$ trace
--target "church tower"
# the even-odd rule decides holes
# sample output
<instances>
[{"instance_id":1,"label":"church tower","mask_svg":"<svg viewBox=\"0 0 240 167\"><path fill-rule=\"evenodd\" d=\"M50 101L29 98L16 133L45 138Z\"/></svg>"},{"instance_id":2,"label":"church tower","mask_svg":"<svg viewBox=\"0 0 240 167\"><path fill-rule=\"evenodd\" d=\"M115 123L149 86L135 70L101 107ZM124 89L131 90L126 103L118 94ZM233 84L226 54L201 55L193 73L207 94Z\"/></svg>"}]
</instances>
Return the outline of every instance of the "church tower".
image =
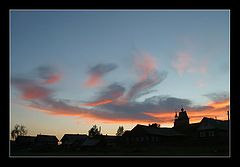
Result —
<instances>
[{"instance_id":1,"label":"church tower","mask_svg":"<svg viewBox=\"0 0 240 167\"><path fill-rule=\"evenodd\" d=\"M181 113L180 111L178 116L177 113L175 114L174 127L176 130L186 130L189 126L189 118L187 114L186 110L183 109L183 106L181 109Z\"/></svg>"}]
</instances>

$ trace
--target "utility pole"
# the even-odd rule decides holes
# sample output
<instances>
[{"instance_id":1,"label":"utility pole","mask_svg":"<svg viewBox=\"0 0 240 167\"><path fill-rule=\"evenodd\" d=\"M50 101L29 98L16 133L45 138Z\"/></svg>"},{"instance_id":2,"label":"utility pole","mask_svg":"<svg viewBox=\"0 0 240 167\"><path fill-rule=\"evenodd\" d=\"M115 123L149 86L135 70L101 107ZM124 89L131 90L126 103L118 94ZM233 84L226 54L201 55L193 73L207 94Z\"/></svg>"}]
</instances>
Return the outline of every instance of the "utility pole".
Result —
<instances>
[{"instance_id":1,"label":"utility pole","mask_svg":"<svg viewBox=\"0 0 240 167\"><path fill-rule=\"evenodd\" d=\"M229 111L227 111L228 118L228 122L230 120Z\"/></svg>"}]
</instances>

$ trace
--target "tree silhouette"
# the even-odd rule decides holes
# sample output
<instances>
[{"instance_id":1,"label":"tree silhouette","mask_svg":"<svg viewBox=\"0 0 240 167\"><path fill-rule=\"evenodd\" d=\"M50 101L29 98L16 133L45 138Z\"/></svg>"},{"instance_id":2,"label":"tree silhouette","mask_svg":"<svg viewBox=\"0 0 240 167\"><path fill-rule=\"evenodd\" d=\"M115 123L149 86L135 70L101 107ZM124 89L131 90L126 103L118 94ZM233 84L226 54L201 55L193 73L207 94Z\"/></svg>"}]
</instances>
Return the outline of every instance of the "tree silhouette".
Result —
<instances>
[{"instance_id":1,"label":"tree silhouette","mask_svg":"<svg viewBox=\"0 0 240 167\"><path fill-rule=\"evenodd\" d=\"M18 136L25 136L27 134L27 130L25 126L23 125L16 124L11 132L11 136L14 141Z\"/></svg>"},{"instance_id":2,"label":"tree silhouette","mask_svg":"<svg viewBox=\"0 0 240 167\"><path fill-rule=\"evenodd\" d=\"M96 125L92 125L94 126L88 131L89 133L90 138L91 137L98 136L100 135L100 131L97 127Z\"/></svg>"},{"instance_id":3,"label":"tree silhouette","mask_svg":"<svg viewBox=\"0 0 240 167\"><path fill-rule=\"evenodd\" d=\"M118 130L117 131L116 136L122 136L124 132L124 130L123 126L119 126Z\"/></svg>"},{"instance_id":4,"label":"tree silhouette","mask_svg":"<svg viewBox=\"0 0 240 167\"><path fill-rule=\"evenodd\" d=\"M150 128L151 127L153 127L160 128L160 124L154 123L150 125L149 123Z\"/></svg>"}]
</instances>

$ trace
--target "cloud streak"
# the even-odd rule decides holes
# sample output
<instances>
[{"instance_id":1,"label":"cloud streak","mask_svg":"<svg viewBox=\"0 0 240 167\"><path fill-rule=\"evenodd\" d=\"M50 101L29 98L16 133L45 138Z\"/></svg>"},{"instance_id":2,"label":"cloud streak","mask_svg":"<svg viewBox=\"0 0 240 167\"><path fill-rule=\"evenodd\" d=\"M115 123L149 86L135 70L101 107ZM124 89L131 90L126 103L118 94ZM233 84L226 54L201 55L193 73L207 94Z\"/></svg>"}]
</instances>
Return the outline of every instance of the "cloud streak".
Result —
<instances>
[{"instance_id":1,"label":"cloud streak","mask_svg":"<svg viewBox=\"0 0 240 167\"><path fill-rule=\"evenodd\" d=\"M146 94L151 91L151 87L152 88L163 81L167 76L167 72L165 71L159 72L157 69L157 63L154 57L149 54L142 54L144 55L139 55L135 57L134 62L134 66L138 76L138 81L131 86L126 96L127 100L133 101L137 98L141 96Z\"/></svg>"},{"instance_id":2,"label":"cloud streak","mask_svg":"<svg viewBox=\"0 0 240 167\"><path fill-rule=\"evenodd\" d=\"M180 74L178 75L183 75L183 73L187 71L191 66L192 60L192 55L191 57L190 53L185 52L181 52L177 54L175 59L173 60L172 65L177 71Z\"/></svg>"},{"instance_id":3,"label":"cloud streak","mask_svg":"<svg viewBox=\"0 0 240 167\"><path fill-rule=\"evenodd\" d=\"M33 80L24 78L16 77L15 77L11 79L12 83L21 93L21 98L26 100L39 99L45 98L49 96L53 93L53 90L52 90L40 85L39 83Z\"/></svg>"},{"instance_id":4,"label":"cloud streak","mask_svg":"<svg viewBox=\"0 0 240 167\"><path fill-rule=\"evenodd\" d=\"M163 71L165 72L158 73L160 74L156 73L155 73L151 76L150 76L146 79L138 82L133 85L130 89L127 95L127 98L130 100L134 100L142 95L146 93L143 92L147 92L152 88L163 81L167 76L167 72Z\"/></svg>"},{"instance_id":5,"label":"cloud streak","mask_svg":"<svg viewBox=\"0 0 240 167\"><path fill-rule=\"evenodd\" d=\"M61 80L62 77L59 71L55 68L49 65L44 65L46 66L41 66L36 69L36 72L39 77L45 81L42 83L48 84L52 84L56 83Z\"/></svg>"},{"instance_id":6,"label":"cloud streak","mask_svg":"<svg viewBox=\"0 0 240 167\"><path fill-rule=\"evenodd\" d=\"M229 93L225 91L222 92L212 93L202 95L208 98L212 101L215 102L219 101L223 101L229 98Z\"/></svg>"},{"instance_id":7,"label":"cloud streak","mask_svg":"<svg viewBox=\"0 0 240 167\"><path fill-rule=\"evenodd\" d=\"M208 70L208 63L207 59L203 60L197 60L188 52L180 52L176 54L176 55L172 61L172 66L178 73L181 76L185 73L187 72L192 73L206 74Z\"/></svg>"},{"instance_id":8,"label":"cloud streak","mask_svg":"<svg viewBox=\"0 0 240 167\"><path fill-rule=\"evenodd\" d=\"M98 64L92 67L91 66L87 72L89 74L88 79L84 82L84 86L90 88L98 86L102 84L103 83L103 79L104 75L105 75L111 71L112 71L117 68L117 65L112 63L108 63L110 64Z\"/></svg>"}]
</instances>

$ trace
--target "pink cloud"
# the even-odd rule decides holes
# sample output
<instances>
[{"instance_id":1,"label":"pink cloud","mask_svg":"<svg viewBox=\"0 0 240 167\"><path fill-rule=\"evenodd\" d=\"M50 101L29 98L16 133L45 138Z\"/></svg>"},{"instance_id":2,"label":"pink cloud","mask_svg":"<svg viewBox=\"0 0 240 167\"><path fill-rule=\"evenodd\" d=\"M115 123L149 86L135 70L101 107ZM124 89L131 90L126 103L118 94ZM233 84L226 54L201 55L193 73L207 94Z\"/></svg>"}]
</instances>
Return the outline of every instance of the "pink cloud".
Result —
<instances>
[{"instance_id":1,"label":"pink cloud","mask_svg":"<svg viewBox=\"0 0 240 167\"><path fill-rule=\"evenodd\" d=\"M40 99L48 97L53 91L47 88L42 86L38 83L34 81L29 79L19 78L14 78L13 77L12 82L18 89L21 93L21 97L26 100Z\"/></svg>"},{"instance_id":2,"label":"pink cloud","mask_svg":"<svg viewBox=\"0 0 240 167\"><path fill-rule=\"evenodd\" d=\"M38 77L42 79L44 84L52 84L56 83L61 80L62 76L57 68L49 65L44 65L43 66L39 66L37 69L36 67L36 71L38 75Z\"/></svg>"},{"instance_id":3,"label":"pink cloud","mask_svg":"<svg viewBox=\"0 0 240 167\"><path fill-rule=\"evenodd\" d=\"M44 83L48 84L52 84L56 83L61 79L61 75L59 74L53 74L55 75L50 75Z\"/></svg>"},{"instance_id":4,"label":"pink cloud","mask_svg":"<svg viewBox=\"0 0 240 167\"><path fill-rule=\"evenodd\" d=\"M104 100L94 101L96 102L91 102L83 104L83 106L92 106L93 107L106 104L113 102L113 100L109 99L102 99Z\"/></svg>"},{"instance_id":5,"label":"pink cloud","mask_svg":"<svg viewBox=\"0 0 240 167\"><path fill-rule=\"evenodd\" d=\"M150 75L154 72L156 71L157 65L156 61L154 57L148 54L144 54L146 55L140 56L135 58L135 62L134 63L139 75L139 79L142 81L147 79L149 75Z\"/></svg>"},{"instance_id":6,"label":"pink cloud","mask_svg":"<svg viewBox=\"0 0 240 167\"><path fill-rule=\"evenodd\" d=\"M176 55L176 59L173 60L172 65L177 71L180 74L178 75L183 75L183 73L187 71L191 66L192 57L189 53L183 52L180 53Z\"/></svg>"},{"instance_id":7,"label":"pink cloud","mask_svg":"<svg viewBox=\"0 0 240 167\"><path fill-rule=\"evenodd\" d=\"M100 75L96 74L90 74L90 75L86 81L85 80L84 86L88 88L96 87L101 85L103 82L102 77Z\"/></svg>"},{"instance_id":8,"label":"pink cloud","mask_svg":"<svg viewBox=\"0 0 240 167\"><path fill-rule=\"evenodd\" d=\"M190 53L186 52L179 52L174 58L173 62L172 60L172 65L173 67L178 73L181 77L184 73L188 72L191 73L206 74L208 70L208 60L206 59L197 59L193 57Z\"/></svg>"},{"instance_id":9,"label":"pink cloud","mask_svg":"<svg viewBox=\"0 0 240 167\"><path fill-rule=\"evenodd\" d=\"M84 86L90 88L98 86L102 84L103 83L103 79L104 75L105 75L110 72L116 69L117 67L117 65L113 63L110 63L106 64L98 64L94 66L89 68L88 71L88 75L89 73L88 79L84 82Z\"/></svg>"}]
</instances>

